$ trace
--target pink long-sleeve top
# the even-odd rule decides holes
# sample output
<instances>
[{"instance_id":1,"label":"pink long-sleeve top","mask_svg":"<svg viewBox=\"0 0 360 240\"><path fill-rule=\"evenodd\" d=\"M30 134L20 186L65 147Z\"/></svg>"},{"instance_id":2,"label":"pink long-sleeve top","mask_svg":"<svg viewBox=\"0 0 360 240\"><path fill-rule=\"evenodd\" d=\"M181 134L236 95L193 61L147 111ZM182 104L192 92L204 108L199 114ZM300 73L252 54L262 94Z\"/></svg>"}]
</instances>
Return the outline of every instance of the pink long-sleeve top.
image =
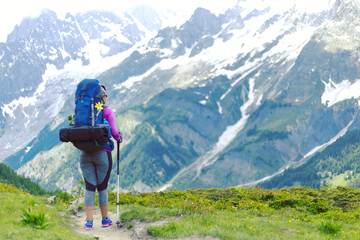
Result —
<instances>
[{"instance_id":1,"label":"pink long-sleeve top","mask_svg":"<svg viewBox=\"0 0 360 240\"><path fill-rule=\"evenodd\" d=\"M112 137L117 141L120 141L120 137L121 138L118 130L116 126L115 117L113 112L111 108L107 107L105 107L104 110L105 119L109 122L109 124L111 132Z\"/></svg>"}]
</instances>

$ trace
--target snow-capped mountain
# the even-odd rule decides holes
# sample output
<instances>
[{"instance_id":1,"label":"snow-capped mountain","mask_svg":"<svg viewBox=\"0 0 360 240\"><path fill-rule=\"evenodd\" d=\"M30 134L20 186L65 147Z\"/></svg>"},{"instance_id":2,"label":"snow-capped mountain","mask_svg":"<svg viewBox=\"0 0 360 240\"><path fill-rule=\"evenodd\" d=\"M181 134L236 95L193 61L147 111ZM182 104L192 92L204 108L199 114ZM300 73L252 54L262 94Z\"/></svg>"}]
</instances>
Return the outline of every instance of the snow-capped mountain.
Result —
<instances>
[{"instance_id":1,"label":"snow-capped mountain","mask_svg":"<svg viewBox=\"0 0 360 240\"><path fill-rule=\"evenodd\" d=\"M163 28L147 42L135 46L113 61L113 67L92 74L109 87L109 105L118 111L116 117L125 140L122 146L121 177L121 188L143 191L156 189L202 187L224 187L240 185L260 180L279 172L295 163L303 162L314 153L329 145L350 129L358 128L360 123L357 119L360 92L359 77L360 73L357 36L360 32L358 25L359 1L322 0L317 2L288 0L256 1L245 0L222 14L216 15L205 9L198 8L187 22L179 26ZM72 185L65 180L79 178L76 150L72 146L58 143L57 134L60 126L66 126L66 115L71 110L70 89L74 89L77 81L72 80L72 72L68 71L69 81L65 89L69 94L64 97L58 109L50 115L49 123L34 140L5 161L21 173L49 186L70 189ZM9 105L3 105L2 111L9 115L13 112ZM55 78L50 78L46 84L58 85L59 81ZM55 161L58 166L47 169ZM116 182L113 173L111 181Z\"/></svg>"},{"instance_id":2,"label":"snow-capped mountain","mask_svg":"<svg viewBox=\"0 0 360 240\"><path fill-rule=\"evenodd\" d=\"M126 51L137 44L153 36L162 26L162 22L166 16L161 16L153 9L148 6L134 7L132 12L125 12L121 15L116 15L111 12L95 12L79 13L75 15L67 14L64 19L59 19L54 11L46 10L37 18L25 18L20 25L15 27L14 31L9 35L6 43L0 43L0 61L1 65L0 72L2 87L0 91L0 120L1 124L0 139L1 150L0 156L1 160L27 145L39 132L45 126L57 116L67 100L72 94L77 82L84 78L92 78L119 63L126 55Z\"/></svg>"}]
</instances>

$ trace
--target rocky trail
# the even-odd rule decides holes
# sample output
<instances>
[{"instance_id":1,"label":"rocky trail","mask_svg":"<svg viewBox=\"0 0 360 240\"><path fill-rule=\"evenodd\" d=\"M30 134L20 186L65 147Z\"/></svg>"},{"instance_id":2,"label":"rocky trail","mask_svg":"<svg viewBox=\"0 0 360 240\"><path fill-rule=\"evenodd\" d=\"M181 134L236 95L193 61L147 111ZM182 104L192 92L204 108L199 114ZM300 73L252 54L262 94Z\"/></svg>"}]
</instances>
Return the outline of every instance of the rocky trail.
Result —
<instances>
[{"instance_id":1,"label":"rocky trail","mask_svg":"<svg viewBox=\"0 0 360 240\"><path fill-rule=\"evenodd\" d=\"M169 221L163 220L152 222L141 221L137 220L133 220L125 224L122 227L118 228L116 222L116 213L109 212L109 218L113 221L113 225L108 227L102 228L101 223L101 214L99 208L95 208L94 215L94 225L92 230L85 230L84 227L86 216L85 212L83 209L75 212L72 218L73 222L72 226L74 231L79 234L91 236L95 239L104 240L140 240L138 239L147 240L151 240L156 239L148 234L146 228L149 226L159 225L163 225L168 224ZM180 238L183 240L214 240L218 238L200 236L192 236L185 238ZM127 227L131 225L131 228Z\"/></svg>"},{"instance_id":2,"label":"rocky trail","mask_svg":"<svg viewBox=\"0 0 360 240\"><path fill-rule=\"evenodd\" d=\"M142 222L134 220L130 223L126 224L132 224L132 228L129 228L125 225L119 228L116 223L116 213L109 212L109 218L113 220L113 225L103 228L101 225L101 216L100 209L95 209L94 214L94 225L92 230L85 230L84 227L86 216L84 209L79 211L73 216L74 222L74 231L78 233L90 236L100 240L115 240L121 239L125 240L144 239L155 239L148 235L146 231L146 227L150 225L156 223L150 223ZM161 224L167 224L164 220Z\"/></svg>"}]
</instances>

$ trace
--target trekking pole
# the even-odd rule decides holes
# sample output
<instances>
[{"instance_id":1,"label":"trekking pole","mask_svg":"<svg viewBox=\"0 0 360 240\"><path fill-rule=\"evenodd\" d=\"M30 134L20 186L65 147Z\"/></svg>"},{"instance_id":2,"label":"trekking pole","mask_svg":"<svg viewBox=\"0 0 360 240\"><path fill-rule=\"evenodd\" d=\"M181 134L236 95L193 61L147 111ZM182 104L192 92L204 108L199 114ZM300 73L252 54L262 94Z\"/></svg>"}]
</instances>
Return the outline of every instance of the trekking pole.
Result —
<instances>
[{"instance_id":1,"label":"trekking pole","mask_svg":"<svg viewBox=\"0 0 360 240\"><path fill-rule=\"evenodd\" d=\"M121 142L117 141L117 220L116 224L117 222L117 227L120 228L121 226L120 227L119 214L119 167L120 151L120 143Z\"/></svg>"}]
</instances>

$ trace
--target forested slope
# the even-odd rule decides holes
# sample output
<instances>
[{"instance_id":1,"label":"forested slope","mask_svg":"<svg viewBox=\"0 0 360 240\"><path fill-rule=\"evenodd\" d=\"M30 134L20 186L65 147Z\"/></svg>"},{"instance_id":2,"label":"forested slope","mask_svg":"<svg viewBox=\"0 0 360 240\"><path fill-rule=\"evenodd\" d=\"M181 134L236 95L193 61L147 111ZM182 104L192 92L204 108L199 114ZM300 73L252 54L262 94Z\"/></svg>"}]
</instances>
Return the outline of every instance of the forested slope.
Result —
<instances>
[{"instance_id":1,"label":"forested slope","mask_svg":"<svg viewBox=\"0 0 360 240\"><path fill-rule=\"evenodd\" d=\"M304 164L299 167L285 170L283 174L275 177L268 181L260 185L266 188L281 188L295 186L307 186L316 188L326 184L333 185L340 185L352 187L360 187L360 169L359 165L360 157L360 130L351 130L342 137L322 151L316 154L312 157Z\"/></svg>"}]
</instances>

